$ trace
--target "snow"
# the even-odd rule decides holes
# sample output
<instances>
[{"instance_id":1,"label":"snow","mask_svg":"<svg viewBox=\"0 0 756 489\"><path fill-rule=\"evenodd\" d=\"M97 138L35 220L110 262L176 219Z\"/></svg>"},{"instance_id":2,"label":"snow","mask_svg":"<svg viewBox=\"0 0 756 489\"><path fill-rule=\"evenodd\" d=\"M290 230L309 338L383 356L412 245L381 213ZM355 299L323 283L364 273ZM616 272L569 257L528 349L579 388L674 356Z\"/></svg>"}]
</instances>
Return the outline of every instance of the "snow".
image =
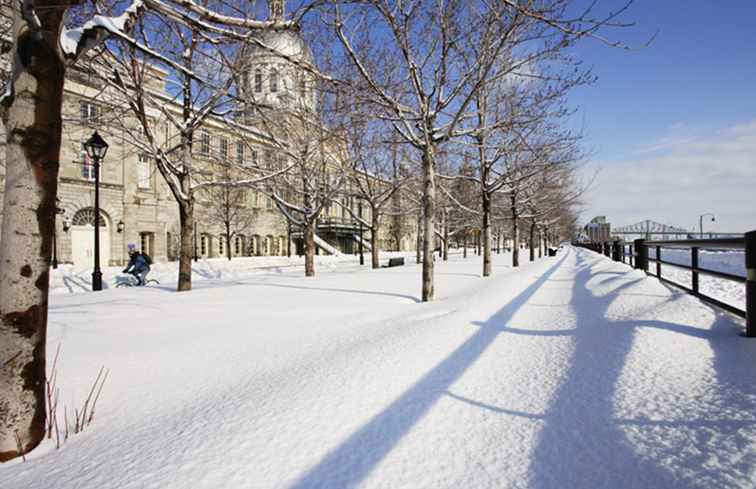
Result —
<instances>
[{"instance_id":1,"label":"snow","mask_svg":"<svg viewBox=\"0 0 756 489\"><path fill-rule=\"evenodd\" d=\"M509 255L494 255L494 278L480 278L481 257L452 255L449 262L436 261L436 302L419 302L419 267L410 261L405 267L371 270L335 256L333 266L306 280L298 268L235 273L225 269L218 279L197 281L191 293L173 293L162 287L114 289L97 293L53 295L50 306L49 348L62 343L59 378L63 402L71 406L83 400L100 364L111 369L91 430L71 438L59 452L47 442L23 461L0 465L0 486L18 488L354 488L670 488L753 487L756 474L756 342L740 336L742 322L646 275L588 251L566 248L561 254L511 269Z\"/></svg>"},{"instance_id":2,"label":"snow","mask_svg":"<svg viewBox=\"0 0 756 489\"><path fill-rule=\"evenodd\" d=\"M341 253L334 247L321 238L315 233L314 238L315 244L322 250L330 254L338 257Z\"/></svg>"},{"instance_id":3,"label":"snow","mask_svg":"<svg viewBox=\"0 0 756 489\"><path fill-rule=\"evenodd\" d=\"M285 257L281 256L263 256L261 257L236 257L230 261L225 258L200 259L192 262L192 279L194 283L209 280L221 280L230 281L242 279L262 274L297 272L304 273L304 256ZM69 264L62 264L56 269L50 272L50 294L87 292L91 291L91 268L75 267ZM168 290L175 289L178 273L178 262L153 263L148 279L158 281L161 288ZM350 264L359 264L359 255L347 255L339 253L338 255L315 255L315 273ZM104 289L113 288L130 277L122 272L123 266L102 267ZM411 257L415 253L381 252L381 262L385 265L391 257L398 256Z\"/></svg>"},{"instance_id":4,"label":"snow","mask_svg":"<svg viewBox=\"0 0 756 489\"><path fill-rule=\"evenodd\" d=\"M59 37L59 41L61 49L64 54L72 57L76 55L81 39L85 32L97 29L103 29L110 33L123 35L128 22L132 20L135 15L143 5L142 0L134 0L124 11L121 15L112 17L96 15L82 26L78 28L70 29L63 28Z\"/></svg>"},{"instance_id":5,"label":"snow","mask_svg":"<svg viewBox=\"0 0 756 489\"><path fill-rule=\"evenodd\" d=\"M699 289L701 293L715 298L743 310L745 309L745 288L743 283L699 273ZM745 278L746 274L744 251L740 250L723 251L707 250L700 250L699 255L699 267L728 273ZM692 284L691 273L687 270L668 265L661 265L662 277L690 288ZM690 250L662 248L661 255L663 260L688 266L692 265ZM655 249L651 248L649 252L650 258L656 258ZM650 272L655 273L655 263L650 262Z\"/></svg>"}]
</instances>

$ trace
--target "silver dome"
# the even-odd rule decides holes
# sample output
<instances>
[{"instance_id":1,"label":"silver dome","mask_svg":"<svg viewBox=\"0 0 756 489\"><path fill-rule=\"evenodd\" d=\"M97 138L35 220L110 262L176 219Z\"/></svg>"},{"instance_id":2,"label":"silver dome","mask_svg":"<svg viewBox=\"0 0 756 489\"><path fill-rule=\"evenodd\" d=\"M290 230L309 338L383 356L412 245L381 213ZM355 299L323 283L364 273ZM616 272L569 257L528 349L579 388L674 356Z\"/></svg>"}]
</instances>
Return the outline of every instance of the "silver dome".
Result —
<instances>
[{"instance_id":1,"label":"silver dome","mask_svg":"<svg viewBox=\"0 0 756 489\"><path fill-rule=\"evenodd\" d=\"M303 61L310 64L314 64L314 59L311 51L299 31L288 29L290 30L273 31L275 30L263 31L255 34L254 38L260 42L264 47L252 41L249 46L247 53L250 62L254 63L263 58L274 57L278 54L299 61Z\"/></svg>"}]
</instances>

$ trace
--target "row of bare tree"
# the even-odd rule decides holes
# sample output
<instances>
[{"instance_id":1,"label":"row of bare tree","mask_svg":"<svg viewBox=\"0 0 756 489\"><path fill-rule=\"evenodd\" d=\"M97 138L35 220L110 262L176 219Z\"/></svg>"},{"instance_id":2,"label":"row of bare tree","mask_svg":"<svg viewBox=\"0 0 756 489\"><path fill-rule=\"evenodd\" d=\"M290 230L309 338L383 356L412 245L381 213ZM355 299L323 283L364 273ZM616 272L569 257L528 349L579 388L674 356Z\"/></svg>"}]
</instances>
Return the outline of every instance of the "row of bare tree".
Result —
<instances>
[{"instance_id":1,"label":"row of bare tree","mask_svg":"<svg viewBox=\"0 0 756 489\"><path fill-rule=\"evenodd\" d=\"M50 263L61 143L63 86L67 70L76 63L92 63L112 98L110 103L138 151L150 155L178 205L181 229L178 290L190 290L196 196L207 189L254 188L270 197L288 220L303 231L307 276L314 273L315 226L324 210L336 202L369 228L373 241L373 266L378 266L377 238L387 217L418 215L423 301L434 299L434 247L438 240L447 248L450 240L481 230L484 277L491 274L492 239L506 231L513 245L513 262L517 266L521 231L562 238L573 223L573 207L580 192L575 170L582 157L577 135L565 129L569 90L592 81L592 76L568 55L575 43L586 37L618 47L602 36L605 30L623 26L617 19L627 5L614 12L599 12L599 1L582 10L574 0L341 0L305 0L286 18L282 0L270 1L270 16L258 21L264 6L249 0L139 0L128 3L106 0L26 0L4 4L13 16L11 70L0 103L7 139L0 270L0 462L34 449L45 434L45 346ZM316 103L272 103L243 90L250 56L274 56L298 75L302 93ZM200 128L222 123L225 131L234 130L249 152L261 142L276 154L276 164L198 156ZM269 31L303 34L319 57L296 56L269 42ZM371 208L365 215L343 200L345 190ZM166 89L155 90L155 69L161 72Z\"/></svg>"}]
</instances>

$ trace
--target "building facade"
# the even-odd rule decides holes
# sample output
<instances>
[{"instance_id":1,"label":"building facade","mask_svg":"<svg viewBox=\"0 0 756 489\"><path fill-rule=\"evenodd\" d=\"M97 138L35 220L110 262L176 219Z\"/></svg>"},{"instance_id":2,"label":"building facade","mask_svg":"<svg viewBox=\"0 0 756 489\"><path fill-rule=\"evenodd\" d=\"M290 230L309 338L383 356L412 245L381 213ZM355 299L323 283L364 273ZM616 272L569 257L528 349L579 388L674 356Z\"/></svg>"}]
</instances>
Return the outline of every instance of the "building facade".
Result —
<instances>
[{"instance_id":1,"label":"building facade","mask_svg":"<svg viewBox=\"0 0 756 489\"><path fill-rule=\"evenodd\" d=\"M125 130L124 120L111 118L114 108L108 93L92 69L84 65L69 69L64 89L64 120L59 175L55 254L59 263L70 263L81 269L92 267L94 248L94 167L82 145L96 129L108 141L109 150L100 167L100 256L102 266L125 264L130 246L143 250L157 262L177 260L180 235L178 208L171 191L149 155L141 151L133 139L134 131ZM260 256L283 255L302 251L301 239L266 193L247 188L244 192L244 225L234 231L230 246L232 256ZM309 80L279 58L260 52L250 52L251 62L243 73L239 93L274 106L287 107L299 100L305 110L316 111L314 95L309 94ZM230 128L224 120L208 119L195 138L193 147L199 157L217 158L257 164L259 159L276 159L274 151L252 127L243 142L238 139L239 127ZM357 251L359 227L343 206L327 206L317 227L322 250L333 249L348 253ZM198 196L195 214L195 247L197 256L208 258L226 255L225 225L213 218L211 199ZM409 218L385 223L379 242L384 250L415 249L415 230ZM311 62L311 53L297 32L271 32L262 34L262 40L290 56L300 56ZM164 90L165 74L155 67L153 90ZM243 111L244 123L254 125L254 112ZM5 150L0 146L0 159L4 164ZM164 138L176 137L166 128ZM364 232L364 242L369 241L369 234ZM3 133L0 138L4 146L5 137Z\"/></svg>"}]
</instances>

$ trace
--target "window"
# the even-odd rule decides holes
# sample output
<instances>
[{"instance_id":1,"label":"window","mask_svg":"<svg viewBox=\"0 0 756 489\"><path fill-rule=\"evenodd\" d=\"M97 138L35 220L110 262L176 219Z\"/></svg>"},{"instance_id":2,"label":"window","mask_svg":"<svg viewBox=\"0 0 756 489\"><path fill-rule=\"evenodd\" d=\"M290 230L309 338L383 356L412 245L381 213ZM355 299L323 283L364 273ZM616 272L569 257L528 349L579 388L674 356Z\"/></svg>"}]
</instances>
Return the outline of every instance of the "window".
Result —
<instances>
[{"instance_id":1,"label":"window","mask_svg":"<svg viewBox=\"0 0 756 489\"><path fill-rule=\"evenodd\" d=\"M243 166L244 166L245 163L244 158L244 142L240 140L236 142L236 160L238 165Z\"/></svg>"},{"instance_id":2,"label":"window","mask_svg":"<svg viewBox=\"0 0 756 489\"><path fill-rule=\"evenodd\" d=\"M260 69L256 69L254 75L254 92L259 94L262 90L262 83L263 85L262 77L262 73Z\"/></svg>"},{"instance_id":3,"label":"window","mask_svg":"<svg viewBox=\"0 0 756 489\"><path fill-rule=\"evenodd\" d=\"M99 112L98 106L91 102L85 101L80 101L80 116L81 122L88 123L96 122L98 118Z\"/></svg>"},{"instance_id":4,"label":"window","mask_svg":"<svg viewBox=\"0 0 756 489\"><path fill-rule=\"evenodd\" d=\"M140 232L140 251L147 254L151 256L155 253L153 253L154 234L151 232Z\"/></svg>"},{"instance_id":5,"label":"window","mask_svg":"<svg viewBox=\"0 0 756 489\"><path fill-rule=\"evenodd\" d=\"M248 71L244 70L246 71L242 71L241 78L241 85L242 89L246 90L248 88L249 84L249 75Z\"/></svg>"},{"instance_id":6,"label":"window","mask_svg":"<svg viewBox=\"0 0 756 489\"><path fill-rule=\"evenodd\" d=\"M218 244L218 254L222 256L226 254L226 239L224 235L220 235L219 237Z\"/></svg>"},{"instance_id":7,"label":"window","mask_svg":"<svg viewBox=\"0 0 756 489\"><path fill-rule=\"evenodd\" d=\"M149 155L145 154L138 154L137 171L137 181L139 189L149 189L151 186L151 181L150 160Z\"/></svg>"},{"instance_id":8,"label":"window","mask_svg":"<svg viewBox=\"0 0 756 489\"><path fill-rule=\"evenodd\" d=\"M270 73L270 80L269 78L270 86L270 92L274 93L278 92L278 89L279 79L277 70L273 69L272 69Z\"/></svg>"},{"instance_id":9,"label":"window","mask_svg":"<svg viewBox=\"0 0 756 489\"><path fill-rule=\"evenodd\" d=\"M273 207L273 200L270 196L266 196L266 208L268 209L272 209Z\"/></svg>"},{"instance_id":10,"label":"window","mask_svg":"<svg viewBox=\"0 0 756 489\"><path fill-rule=\"evenodd\" d=\"M240 255L242 254L243 244L243 239L240 235L235 237L234 246L234 254L236 255Z\"/></svg>"},{"instance_id":11,"label":"window","mask_svg":"<svg viewBox=\"0 0 756 489\"><path fill-rule=\"evenodd\" d=\"M219 140L219 147L220 159L224 162L228 160L228 157L229 143L228 139L222 136Z\"/></svg>"},{"instance_id":12,"label":"window","mask_svg":"<svg viewBox=\"0 0 756 489\"><path fill-rule=\"evenodd\" d=\"M263 165L268 169L272 169L273 167L273 155L272 151L268 150L267 149L264 153L264 158Z\"/></svg>"},{"instance_id":13,"label":"window","mask_svg":"<svg viewBox=\"0 0 756 489\"><path fill-rule=\"evenodd\" d=\"M94 168L93 162L88 156L83 143L82 143L80 152L81 176L84 180L92 181L95 179Z\"/></svg>"},{"instance_id":14,"label":"window","mask_svg":"<svg viewBox=\"0 0 756 489\"><path fill-rule=\"evenodd\" d=\"M252 190L250 194L251 202L251 206L255 208L259 207L259 203L258 192L254 190Z\"/></svg>"},{"instance_id":15,"label":"window","mask_svg":"<svg viewBox=\"0 0 756 489\"><path fill-rule=\"evenodd\" d=\"M251 149L251 164L253 167L257 167L258 165L258 152L255 148Z\"/></svg>"},{"instance_id":16,"label":"window","mask_svg":"<svg viewBox=\"0 0 756 489\"><path fill-rule=\"evenodd\" d=\"M200 131L199 144L199 154L203 156L210 156L210 134L206 131L202 130L204 131Z\"/></svg>"},{"instance_id":17,"label":"window","mask_svg":"<svg viewBox=\"0 0 756 489\"><path fill-rule=\"evenodd\" d=\"M201 237L200 242L200 253L203 257L207 255L207 236L203 234Z\"/></svg>"}]
</instances>

